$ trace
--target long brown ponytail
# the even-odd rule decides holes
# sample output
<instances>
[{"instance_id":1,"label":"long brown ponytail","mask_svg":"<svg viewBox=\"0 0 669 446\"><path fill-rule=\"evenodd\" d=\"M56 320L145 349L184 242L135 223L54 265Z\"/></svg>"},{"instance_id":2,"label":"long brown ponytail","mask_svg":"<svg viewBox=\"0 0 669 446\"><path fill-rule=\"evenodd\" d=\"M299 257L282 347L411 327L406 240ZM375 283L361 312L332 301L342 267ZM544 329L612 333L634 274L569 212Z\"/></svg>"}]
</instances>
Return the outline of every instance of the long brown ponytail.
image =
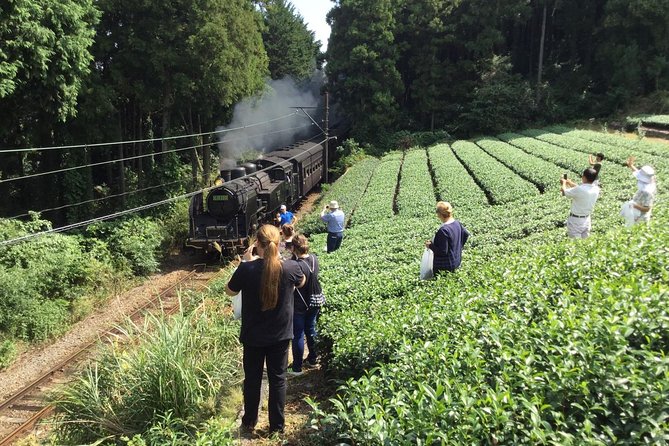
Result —
<instances>
[{"instance_id":1,"label":"long brown ponytail","mask_svg":"<svg viewBox=\"0 0 669 446\"><path fill-rule=\"evenodd\" d=\"M280 232L275 226L269 225L264 225L258 230L257 237L258 242L263 249L264 265L261 280L260 294L262 305L261 310L264 311L274 309L277 304L279 292L279 287L282 269L282 265L278 253L278 246L280 242Z\"/></svg>"}]
</instances>

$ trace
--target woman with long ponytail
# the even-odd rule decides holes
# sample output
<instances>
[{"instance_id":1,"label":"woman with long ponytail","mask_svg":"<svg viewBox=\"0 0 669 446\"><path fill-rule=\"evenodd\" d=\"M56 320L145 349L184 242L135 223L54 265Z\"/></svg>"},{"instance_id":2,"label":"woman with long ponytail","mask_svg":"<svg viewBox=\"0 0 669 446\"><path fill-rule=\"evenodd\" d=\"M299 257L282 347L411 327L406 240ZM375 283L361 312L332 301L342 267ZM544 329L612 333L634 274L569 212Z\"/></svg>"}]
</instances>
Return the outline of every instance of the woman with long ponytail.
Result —
<instances>
[{"instance_id":1,"label":"woman with long ponytail","mask_svg":"<svg viewBox=\"0 0 669 446\"><path fill-rule=\"evenodd\" d=\"M240 338L243 348L244 383L243 387L244 401L244 414L242 418L242 427L251 432L257 424L263 369L266 362L269 385L269 432L283 432L285 422L284 411L286 392L286 374L289 342L293 337L293 294L295 287L302 287L306 279L298 264L292 260L282 261L279 253L280 231L272 225L264 225L258 230L256 242L250 245L244 254L242 262L232 276L226 287L226 293L232 296L242 292L242 320ZM257 255L252 254L255 248Z\"/></svg>"}]
</instances>

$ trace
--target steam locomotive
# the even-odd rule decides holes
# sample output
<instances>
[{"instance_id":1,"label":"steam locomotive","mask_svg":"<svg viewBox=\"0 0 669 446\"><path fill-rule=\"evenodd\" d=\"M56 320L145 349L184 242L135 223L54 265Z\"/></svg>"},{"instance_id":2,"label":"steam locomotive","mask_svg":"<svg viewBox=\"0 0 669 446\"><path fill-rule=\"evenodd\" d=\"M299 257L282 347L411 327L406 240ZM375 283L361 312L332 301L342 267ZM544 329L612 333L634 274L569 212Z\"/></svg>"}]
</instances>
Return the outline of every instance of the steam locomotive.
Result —
<instances>
[{"instance_id":1,"label":"steam locomotive","mask_svg":"<svg viewBox=\"0 0 669 446\"><path fill-rule=\"evenodd\" d=\"M185 246L208 253L218 253L224 256L231 256L242 252L248 245L248 237L254 234L261 224L273 220L282 204L294 205L321 181L323 175L324 147L318 143L304 141L265 154L252 162L242 164L230 169L221 169L222 184L192 197L189 209L189 235Z\"/></svg>"}]
</instances>

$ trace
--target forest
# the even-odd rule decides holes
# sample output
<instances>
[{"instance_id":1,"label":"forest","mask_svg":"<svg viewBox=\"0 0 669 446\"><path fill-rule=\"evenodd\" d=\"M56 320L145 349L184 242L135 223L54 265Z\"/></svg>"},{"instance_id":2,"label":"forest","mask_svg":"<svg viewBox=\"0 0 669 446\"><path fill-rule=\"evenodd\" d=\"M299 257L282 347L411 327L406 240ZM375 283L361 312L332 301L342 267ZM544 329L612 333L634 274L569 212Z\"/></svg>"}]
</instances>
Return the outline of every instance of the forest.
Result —
<instances>
[{"instance_id":1,"label":"forest","mask_svg":"<svg viewBox=\"0 0 669 446\"><path fill-rule=\"evenodd\" d=\"M615 116L640 97L657 113L669 108L669 3L663 0L595 0L584 3L574 0L342 0L334 2L326 18L332 30L326 54L289 0L195 0L122 2L118 0L78 0L56 1L16 0L0 8L0 191L7 199L0 204L0 216L29 218L29 211L46 211L43 216L58 223L72 222L164 198L209 184L216 167L215 129L232 121L235 104L268 91L266 80L290 78L302 84L324 65L336 118L348 124L352 135L360 142L381 147L380 153L395 144L398 132L437 131L460 137L582 118ZM40 151L26 149L77 144L77 149ZM94 145L112 141L148 141L141 143Z\"/></svg>"},{"instance_id":2,"label":"forest","mask_svg":"<svg viewBox=\"0 0 669 446\"><path fill-rule=\"evenodd\" d=\"M27 212L66 206L47 213L44 217L62 224L160 199L210 183L209 172L218 170L211 148L217 139L209 133L231 121L234 106L247 97L264 93L267 80L290 77L298 83L310 79L320 58L320 44L291 4L283 0L258 1L242 0L194 0L125 2L118 0L74 0L58 1L16 0L0 6L0 189L5 199L0 205L0 217L27 216ZM69 150L24 150L36 147L53 147L77 145ZM112 141L148 141L144 143L95 145ZM189 138L173 138L182 135L197 135Z\"/></svg>"},{"instance_id":3,"label":"forest","mask_svg":"<svg viewBox=\"0 0 669 446\"><path fill-rule=\"evenodd\" d=\"M636 97L651 97L653 105L666 111L669 106L666 92L669 88L669 2L662 0L645 0L630 2L622 0L429 0L340 0L327 16L332 28L327 57L327 71L331 90L355 125L355 137L365 140L388 130L444 130L459 136L505 131L533 123L561 122L577 118L608 117L626 109Z\"/></svg>"}]
</instances>

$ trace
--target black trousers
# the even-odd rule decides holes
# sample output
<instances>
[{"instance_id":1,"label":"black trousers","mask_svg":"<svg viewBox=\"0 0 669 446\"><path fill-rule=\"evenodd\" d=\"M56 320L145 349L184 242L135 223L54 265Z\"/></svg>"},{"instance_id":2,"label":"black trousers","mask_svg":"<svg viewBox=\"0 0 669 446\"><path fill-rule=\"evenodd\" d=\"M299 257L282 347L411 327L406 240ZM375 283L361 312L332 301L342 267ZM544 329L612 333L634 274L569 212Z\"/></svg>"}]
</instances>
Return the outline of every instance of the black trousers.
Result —
<instances>
[{"instance_id":1,"label":"black trousers","mask_svg":"<svg viewBox=\"0 0 669 446\"><path fill-rule=\"evenodd\" d=\"M283 430L285 422L284 409L286 398L286 376L289 340L285 340L269 346L259 347L243 345L243 365L245 377L243 386L244 404L244 414L241 421L244 425L254 427L258 420L258 411L259 407L263 372L263 367L266 362L269 385L269 398L268 407L270 432Z\"/></svg>"}]
</instances>

